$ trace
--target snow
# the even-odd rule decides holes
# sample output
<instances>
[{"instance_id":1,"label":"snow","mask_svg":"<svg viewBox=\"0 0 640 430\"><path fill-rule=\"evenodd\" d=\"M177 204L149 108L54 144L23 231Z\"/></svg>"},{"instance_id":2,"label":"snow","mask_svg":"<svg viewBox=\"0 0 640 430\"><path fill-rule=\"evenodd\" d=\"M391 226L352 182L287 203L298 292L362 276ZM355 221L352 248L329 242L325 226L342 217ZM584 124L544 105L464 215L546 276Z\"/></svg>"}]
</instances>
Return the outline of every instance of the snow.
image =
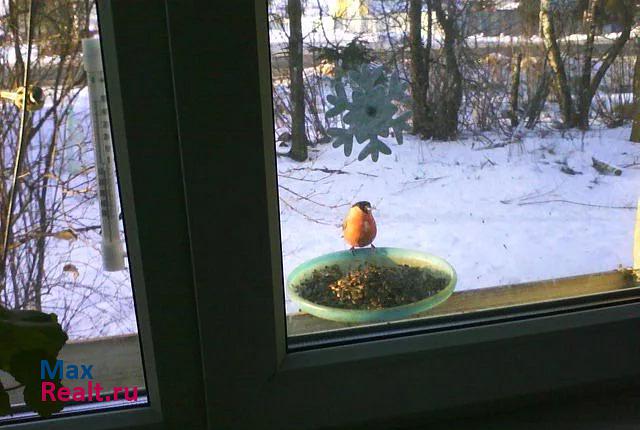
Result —
<instances>
[{"instance_id":1,"label":"snow","mask_svg":"<svg viewBox=\"0 0 640 430\"><path fill-rule=\"evenodd\" d=\"M297 163L286 157L278 157L283 255L285 279L296 266L313 257L348 248L341 238L340 224L350 205L358 200L370 200L379 227L375 245L408 248L438 255L449 261L458 273L457 291L606 271L631 264L633 231L640 173L633 164L640 160L640 147L628 141L629 127L581 132L551 131L543 138L540 132L530 132L520 141L493 149L482 149L488 140L468 137L455 142L422 141L407 135L403 146L398 146L393 139L388 140L394 154L381 157L378 163L356 160L359 144L347 159L341 150L325 145L317 146L306 163ZM622 176L602 176L592 166L592 157L624 169ZM288 314L299 310L287 297L286 307ZM560 171L564 165L580 173L572 175Z\"/></svg>"},{"instance_id":2,"label":"snow","mask_svg":"<svg viewBox=\"0 0 640 430\"><path fill-rule=\"evenodd\" d=\"M78 240L65 240L55 237L46 237L46 280L43 286L43 312L54 312L72 340L137 332L137 327L129 268L116 272L103 271L100 246L101 240L100 230L78 233ZM49 199L55 199L61 205L58 215L53 221L53 232L70 228L77 229L100 224L100 213L96 187L94 154L89 113L89 101L87 88L83 88L73 103L69 119L59 130L58 157L53 171L60 172L60 181L71 181L68 185L69 192L62 197L63 189L58 182L51 182ZM47 120L31 143L28 151L35 160L44 145L51 139L53 121ZM35 114L36 119L51 106L51 88L45 87L46 95L44 109ZM63 270L66 265L72 265L77 272ZM120 234L124 238L124 226L120 223ZM85 192L88 187L94 191Z\"/></svg>"},{"instance_id":3,"label":"snow","mask_svg":"<svg viewBox=\"0 0 640 430\"><path fill-rule=\"evenodd\" d=\"M371 16L363 17L352 17L342 22L342 26L337 27L331 11L336 5L332 2L321 1L310 3L303 13L302 20L302 27L305 49L309 46L344 45L356 37L366 41L380 49L389 49L389 37L397 44L408 34L408 20L403 12L398 12L398 6L388 5L386 12L396 17L384 25L377 23L377 19L383 15L381 7L376 7L377 2L370 2L370 8ZM542 38L538 35L527 36L520 34L501 34L497 36L490 36L480 33L466 36L466 43L473 47L492 47L523 44L543 45ZM271 55L285 55L288 44L288 19L285 18L283 27L276 25L269 30ZM598 45L609 45L620 36L620 32L610 32L595 36L594 43ZM587 35L578 33L559 37L558 41L562 43L584 43L587 39ZM495 5L497 10L514 10L518 8L520 1L502 0ZM444 39L444 35L440 28L436 25L432 42L435 48L441 47ZM284 14L284 8L271 4L270 11L274 14ZM640 37L640 24L632 29L630 37L634 39ZM322 6L322 13L318 7Z\"/></svg>"},{"instance_id":4,"label":"snow","mask_svg":"<svg viewBox=\"0 0 640 430\"><path fill-rule=\"evenodd\" d=\"M494 47L500 45L519 45L527 43L532 44L542 45L544 40L538 35L527 36L519 35L500 34L499 36L489 36L479 33L480 34L471 35L466 38L466 42L471 46L478 47ZM620 37L621 33L617 32L605 33L594 38L595 45L606 45L611 43ZM573 34L562 37L558 37L558 42L563 43L570 42L585 43L587 39L587 34ZM640 25L632 29L631 34L632 39L640 37Z\"/></svg>"},{"instance_id":5,"label":"snow","mask_svg":"<svg viewBox=\"0 0 640 430\"><path fill-rule=\"evenodd\" d=\"M515 10L519 8L520 3L519 1L501 0L496 2L496 10Z\"/></svg>"}]
</instances>

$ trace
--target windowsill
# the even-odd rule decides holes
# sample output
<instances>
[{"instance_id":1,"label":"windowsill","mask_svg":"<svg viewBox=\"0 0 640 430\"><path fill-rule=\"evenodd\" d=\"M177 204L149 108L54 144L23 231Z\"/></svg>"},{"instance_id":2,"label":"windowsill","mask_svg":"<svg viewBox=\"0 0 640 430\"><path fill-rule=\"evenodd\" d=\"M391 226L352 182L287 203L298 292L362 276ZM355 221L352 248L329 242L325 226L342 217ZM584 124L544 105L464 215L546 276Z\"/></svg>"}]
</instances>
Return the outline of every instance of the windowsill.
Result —
<instances>
[{"instance_id":1,"label":"windowsill","mask_svg":"<svg viewBox=\"0 0 640 430\"><path fill-rule=\"evenodd\" d=\"M630 270L625 269L595 274L570 277L552 280L454 292L445 302L423 313L416 315L414 319L441 316L467 314L471 312L529 304L546 302L574 297L581 297L632 288L637 285ZM356 327L362 324L343 323L321 319L305 313L295 313L287 316L287 330L289 336L297 336Z\"/></svg>"},{"instance_id":2,"label":"windowsill","mask_svg":"<svg viewBox=\"0 0 640 430\"><path fill-rule=\"evenodd\" d=\"M549 301L577 296L586 296L631 288L636 285L628 270L617 270L593 275L579 276L546 281L454 292L450 298L440 305L416 316L422 318L470 313L475 311ZM64 346L59 358L72 363L91 363L97 371L96 376L104 386L145 386L138 338L135 334L69 342ZM287 315L288 334L294 336L350 328L358 325L324 320L305 313ZM14 382L4 375L2 379L7 386L11 386ZM16 403L18 393L12 392L12 403ZM73 388L74 384L66 383Z\"/></svg>"},{"instance_id":3,"label":"windowsill","mask_svg":"<svg viewBox=\"0 0 640 430\"><path fill-rule=\"evenodd\" d=\"M464 412L456 414L454 419L448 415L431 418L427 416L405 417L374 427L367 425L351 427L351 430L381 430L389 428L412 430L448 430L452 428L464 430L483 430L488 428L521 430L526 429L536 430L543 429L608 430L608 429L633 430L640 428L640 410L637 406L640 399L638 392L638 380L634 381L611 381L603 384L583 386L574 389L551 392L536 396L530 396L497 404L488 403L480 406L467 408Z\"/></svg>"}]
</instances>

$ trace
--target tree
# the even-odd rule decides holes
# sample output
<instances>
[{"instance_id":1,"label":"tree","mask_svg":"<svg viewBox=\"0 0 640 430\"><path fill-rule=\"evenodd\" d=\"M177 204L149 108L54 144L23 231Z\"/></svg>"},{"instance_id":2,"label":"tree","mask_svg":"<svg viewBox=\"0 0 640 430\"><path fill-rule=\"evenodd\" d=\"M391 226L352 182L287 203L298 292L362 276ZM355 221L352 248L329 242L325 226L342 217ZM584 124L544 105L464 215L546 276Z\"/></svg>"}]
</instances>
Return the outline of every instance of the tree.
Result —
<instances>
[{"instance_id":1,"label":"tree","mask_svg":"<svg viewBox=\"0 0 640 430\"><path fill-rule=\"evenodd\" d=\"M573 107L572 99L564 63L560 50L554 21L553 12L554 2L551 0L541 0L540 5L539 18L541 35L547 55L549 65L553 73L553 83L557 95L563 122L568 127L572 127L574 122Z\"/></svg>"},{"instance_id":2,"label":"tree","mask_svg":"<svg viewBox=\"0 0 640 430\"><path fill-rule=\"evenodd\" d=\"M577 126L586 130L589 126L589 114L593 99L607 71L622 51L630 36L634 23L634 18L637 6L632 0L589 0L589 5L584 15L585 26L587 30L587 39L585 47L578 99L577 114ZM613 19L621 24L622 30L611 46L600 59L597 71L593 75L593 53L595 37L598 27L598 21L606 18Z\"/></svg>"},{"instance_id":3,"label":"tree","mask_svg":"<svg viewBox=\"0 0 640 430\"><path fill-rule=\"evenodd\" d=\"M12 310L34 309L57 313L61 324L74 338L111 332L114 326L119 326L119 331L129 331L133 328L121 326L133 308L128 273L105 274L100 266L95 266L91 257L80 258L78 254L95 256L99 247L99 215L97 209L97 184L91 139L89 115L85 107L74 110L87 85L83 68L81 38L91 36L90 16L96 12L94 2L85 0L33 0L37 7L34 17L33 49L30 59L26 57L23 47L27 45L27 2L23 0L0 0L0 10L9 12L0 19L0 89L10 91L21 85L25 66L31 64L31 84L45 88L46 102L44 108L27 114L23 144L25 148L22 167L15 188L15 203L11 217L7 216L20 128L20 110L4 98L0 104L0 171L4 172L0 181L0 236L9 231L5 264L0 267L0 305Z\"/></svg>"},{"instance_id":4,"label":"tree","mask_svg":"<svg viewBox=\"0 0 640 430\"><path fill-rule=\"evenodd\" d=\"M292 143L289 156L296 161L304 161L308 158L305 119L305 106L303 66L303 45L302 22L302 7L301 0L288 0L289 30L289 68L292 124L291 127L291 139Z\"/></svg>"},{"instance_id":5,"label":"tree","mask_svg":"<svg viewBox=\"0 0 640 430\"><path fill-rule=\"evenodd\" d=\"M633 84L633 93L634 100L635 110L632 129L631 136L630 140L634 142L640 142L640 54L637 54L635 62Z\"/></svg>"},{"instance_id":6,"label":"tree","mask_svg":"<svg viewBox=\"0 0 640 430\"><path fill-rule=\"evenodd\" d=\"M430 49L432 34L432 26L431 7L428 7L428 24L427 45L426 50L423 45L422 38L422 22L423 0L409 0L409 43L411 59L411 86L413 110L413 133L427 138L431 133L431 117L427 97L429 89Z\"/></svg>"},{"instance_id":7,"label":"tree","mask_svg":"<svg viewBox=\"0 0 640 430\"><path fill-rule=\"evenodd\" d=\"M510 98L510 119L512 127L517 127L519 123L519 118L518 114L519 110L519 92L521 76L522 53L518 52L513 56L512 61L511 81Z\"/></svg>"},{"instance_id":8,"label":"tree","mask_svg":"<svg viewBox=\"0 0 640 430\"><path fill-rule=\"evenodd\" d=\"M555 26L555 15L559 14L557 3L551 0L541 0L539 17L541 33L547 53L548 62L553 74L553 83L559 102L562 119L565 127L572 127L577 126L583 129L589 128L589 115L593 99L606 73L615 60L619 56L630 37L638 4L631 0L591 0L578 2L578 10L583 12L583 27L587 36L583 45L582 56L582 68L576 91L577 92L575 108L567 72L558 42L558 37ZM622 29L619 35L598 61L599 66L593 74L593 58L595 38L600 26L605 19L614 21L621 25Z\"/></svg>"},{"instance_id":9,"label":"tree","mask_svg":"<svg viewBox=\"0 0 640 430\"><path fill-rule=\"evenodd\" d=\"M445 140L454 138L458 131L458 118L463 96L463 79L458 60L456 48L460 34L458 23L458 12L456 8L457 2L448 2L445 6L442 0L432 0L432 6L438 21L444 33L445 70L443 88L437 112L434 118L436 126L434 130L434 137Z\"/></svg>"}]
</instances>

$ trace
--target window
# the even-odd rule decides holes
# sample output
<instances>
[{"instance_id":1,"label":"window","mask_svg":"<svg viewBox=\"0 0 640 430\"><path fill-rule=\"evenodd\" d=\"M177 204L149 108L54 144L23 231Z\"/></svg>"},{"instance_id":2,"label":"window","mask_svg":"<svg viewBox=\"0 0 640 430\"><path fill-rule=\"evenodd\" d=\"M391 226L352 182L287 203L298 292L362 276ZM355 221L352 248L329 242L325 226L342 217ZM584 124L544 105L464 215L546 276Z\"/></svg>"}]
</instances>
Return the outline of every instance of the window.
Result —
<instances>
[{"instance_id":1,"label":"window","mask_svg":"<svg viewBox=\"0 0 640 430\"><path fill-rule=\"evenodd\" d=\"M55 387L42 395L43 406L35 406L22 392L31 388L26 375L15 374L15 365L4 368L22 383L7 375L3 383L15 413L20 413L21 403L45 416L63 406L48 408L46 402L67 401L68 405L109 401L142 405L146 403L146 386L137 335L138 331L115 170L110 121L94 2L66 1L54 3L4 1L2 26L3 120L4 171L13 173L5 177L3 198L2 307L13 316L29 310L55 314L60 332L50 338L57 345L42 358L55 359L59 349L63 349L55 365L49 361L30 370L39 379L60 379L66 388ZM109 363L103 358L110 349L119 350L122 358ZM25 352L41 345L23 345ZM93 396L89 382L99 390ZM110 372L121 375L114 379Z\"/></svg>"},{"instance_id":2,"label":"window","mask_svg":"<svg viewBox=\"0 0 640 430\"><path fill-rule=\"evenodd\" d=\"M636 57L624 48L629 35L602 36L610 48L598 75L588 66L566 58L566 91L581 93L580 72L595 76L588 82L589 108L577 97L555 100L550 91L554 71L545 65L546 46L542 38L519 23L525 11L516 3L479 6L464 1L454 8L436 2L424 5L420 2L317 2L311 7L295 0L268 2L270 20L282 23L282 29L269 29L270 39L273 115L285 300L290 346L303 336L367 325L422 318L422 323L466 319L483 311L549 302L589 295L588 302L638 295L634 259L637 201L635 170L636 146L629 138L633 121L623 113L635 103L623 88L631 88ZM589 55L590 46L565 44L558 51L577 59ZM333 14L341 27L323 26L321 17ZM305 23L319 18L322 31L310 32ZM562 115L563 104L575 105L569 119ZM623 22L629 32L634 22L609 16L607 20ZM563 32L546 35L560 41L571 36ZM551 11L552 20L566 19L559 11ZM278 38L282 32L289 34L286 45ZM380 24L367 27L360 24L367 20Z\"/></svg>"},{"instance_id":3,"label":"window","mask_svg":"<svg viewBox=\"0 0 640 430\"><path fill-rule=\"evenodd\" d=\"M187 401L181 412L198 407L200 376L196 367L184 370L168 367L174 360L197 363L197 343L193 342L195 313L184 312L193 298L183 207L165 203L183 200L176 158L177 143L171 91L149 95L159 82L170 87L170 70L150 60L146 63L155 78L141 80L136 65L129 63L132 49L138 51L136 58L166 56L167 44L146 43L142 53L141 34L130 34L127 45L118 40L142 14L152 21L137 24L136 31L167 41L163 5L142 9L121 8L108 2L101 3L98 21L95 2L44 1L4 1L0 21L4 169L5 211L13 180L17 184L10 227L5 278L0 299L0 344L2 369L10 372L0 374L0 425L9 428L97 428L162 428L177 417L168 405ZM38 389L43 368L48 380L62 372L62 383L71 398L48 418L31 413L40 396L22 399L22 385ZM151 336L180 338L188 348L153 343ZM159 102L132 117L131 110L143 92L145 102ZM204 414L193 411L186 422L189 428L202 428ZM14 177L11 172L21 138L23 146L22 166ZM158 231L171 242L171 258L157 241ZM33 362L32 356L46 353L49 363ZM164 212L150 216L155 205L168 206ZM157 295L146 297L145 285L153 285ZM51 413L43 400L38 410L43 416ZM9 393L10 410L5 409L5 387ZM163 178L149 184L148 175ZM66 396L58 385L53 394ZM171 299L163 297L162 292L171 290ZM55 313L59 326L46 313ZM127 88L132 81L138 81L135 89ZM85 389L81 400L77 389ZM26 103L21 87L27 89ZM135 123L137 134L128 127Z\"/></svg>"},{"instance_id":4,"label":"window","mask_svg":"<svg viewBox=\"0 0 640 430\"><path fill-rule=\"evenodd\" d=\"M492 412L519 398L595 386L607 381L630 385L639 380L637 331L640 320L639 306L631 292L587 297L503 309L495 314L473 310L467 319L457 317L366 327L317 334L312 338L287 338L281 231L270 74L268 11L266 2L171 2L99 2L99 21L112 130L142 350L150 399L149 406L125 410L98 409L92 414L68 414L48 420L25 423L27 428L195 429L214 428L318 428L397 427L417 416L423 421L463 416L479 407Z\"/></svg>"},{"instance_id":5,"label":"window","mask_svg":"<svg viewBox=\"0 0 640 430\"><path fill-rule=\"evenodd\" d=\"M274 136L272 88L268 32L268 4L231 4L223 11L203 1L196 6L169 5L176 98L180 131L205 371L214 382L206 387L210 419L222 427L237 428L264 425L279 428L342 426L396 424L400 418L424 414L428 419L465 413L467 406L617 379L629 383L637 378L637 342L631 337L638 323L638 305L632 292L539 302L526 306L520 300L507 309L481 311L476 307L461 316L372 327L323 331L312 338L287 338L287 321L294 317L286 316L282 249L285 229L280 220L277 168L280 158ZM314 225L297 232L324 240L322 226ZM339 247L339 226L335 235L325 236ZM211 28L225 35L224 40L212 36ZM582 259L582 275L592 272ZM199 46L197 59L190 53L191 46ZM257 16L257 31L248 17ZM193 82L203 83L194 93ZM546 277L528 279L535 283ZM483 150L472 154L482 158ZM363 149L354 142L355 152Z\"/></svg>"}]
</instances>

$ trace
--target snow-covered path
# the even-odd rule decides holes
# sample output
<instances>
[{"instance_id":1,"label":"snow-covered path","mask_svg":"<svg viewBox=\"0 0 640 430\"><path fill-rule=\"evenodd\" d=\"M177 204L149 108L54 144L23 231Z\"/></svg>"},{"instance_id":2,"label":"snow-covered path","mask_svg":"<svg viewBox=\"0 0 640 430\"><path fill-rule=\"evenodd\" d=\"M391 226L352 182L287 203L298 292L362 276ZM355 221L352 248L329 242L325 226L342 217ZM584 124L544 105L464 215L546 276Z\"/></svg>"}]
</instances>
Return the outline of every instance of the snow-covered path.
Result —
<instances>
[{"instance_id":1,"label":"snow-covered path","mask_svg":"<svg viewBox=\"0 0 640 430\"><path fill-rule=\"evenodd\" d=\"M584 135L577 131L551 133L542 139L536 131L519 142L495 149L479 150L487 141L469 138L456 142L422 142L408 135L401 147L389 142L394 154L381 157L378 163L354 160L359 146L349 158L329 145L318 146L307 163L298 164L285 157L278 157L282 235L285 277L299 264L318 255L347 248L341 239L340 224L351 202L368 199L374 206L379 230L375 245L410 248L432 253L447 259L459 273L458 290L472 289L604 271L631 264L635 208L640 188L640 165L624 168L621 176L602 176L592 166L592 157L620 167L640 162L640 147L628 141L629 127L610 130L593 130ZM563 165L581 174L570 175L561 171ZM287 312L297 312L295 304L287 300Z\"/></svg>"}]
</instances>

